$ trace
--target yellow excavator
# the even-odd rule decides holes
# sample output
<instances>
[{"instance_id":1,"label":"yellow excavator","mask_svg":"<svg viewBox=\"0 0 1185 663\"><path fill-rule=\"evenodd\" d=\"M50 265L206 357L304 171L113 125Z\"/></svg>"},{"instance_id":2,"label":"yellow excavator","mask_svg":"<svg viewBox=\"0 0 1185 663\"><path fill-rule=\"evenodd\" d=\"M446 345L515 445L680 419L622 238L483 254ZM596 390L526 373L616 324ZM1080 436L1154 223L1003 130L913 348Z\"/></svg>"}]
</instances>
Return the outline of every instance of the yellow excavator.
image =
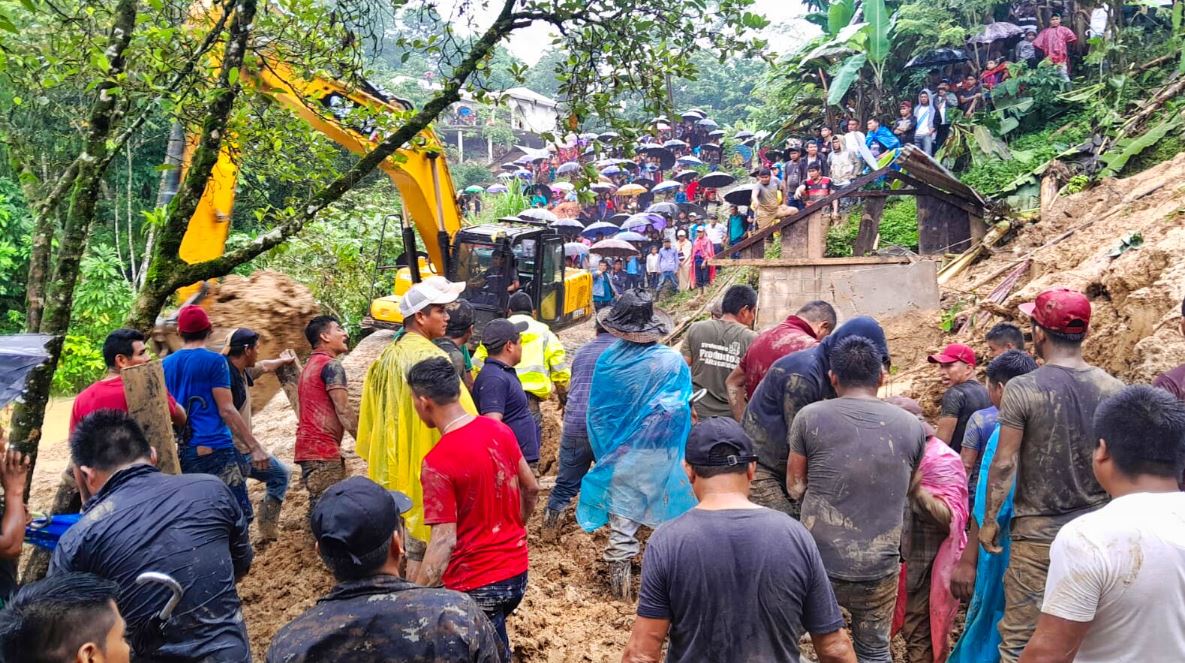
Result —
<instances>
[{"instance_id":1,"label":"yellow excavator","mask_svg":"<svg viewBox=\"0 0 1185 663\"><path fill-rule=\"evenodd\" d=\"M464 225L442 143L430 127L380 165L399 190L404 210L398 215L405 252L394 265L378 267L385 274L395 271L392 294L372 300L363 324L370 328L398 328L403 321L397 303L404 292L426 275L439 274L467 284L463 296L476 308L479 332L487 320L504 315L513 285L532 296L538 318L556 328L587 319L593 312L591 275L584 269L565 268L564 239L545 223L512 218L485 225ZM356 154L367 154L380 138L355 109L361 107L373 115L410 112L412 105L365 83L359 89L328 78L300 76L293 67L264 55L258 69L241 73L240 83L262 92L334 142ZM180 258L191 264L216 258L224 252L234 203L237 172L230 141L225 141L204 194L190 220L179 251ZM200 283L178 292L180 301L200 301ZM180 177L188 163L193 141L186 141ZM416 251L416 234L421 238L424 252Z\"/></svg>"}]
</instances>

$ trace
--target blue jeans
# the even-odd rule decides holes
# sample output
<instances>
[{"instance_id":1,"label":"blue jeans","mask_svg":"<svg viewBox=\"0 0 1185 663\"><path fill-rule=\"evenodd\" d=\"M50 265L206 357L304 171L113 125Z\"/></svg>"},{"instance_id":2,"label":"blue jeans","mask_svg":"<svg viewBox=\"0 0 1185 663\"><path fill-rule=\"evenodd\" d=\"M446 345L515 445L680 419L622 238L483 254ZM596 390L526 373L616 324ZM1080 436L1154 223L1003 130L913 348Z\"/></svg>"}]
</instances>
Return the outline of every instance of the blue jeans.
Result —
<instances>
[{"instance_id":1,"label":"blue jeans","mask_svg":"<svg viewBox=\"0 0 1185 663\"><path fill-rule=\"evenodd\" d=\"M285 499L290 479L290 470L273 455L269 453L269 467L265 470L260 470L255 468L252 463L250 454L241 454L242 473L244 477L266 483L266 496L281 502Z\"/></svg>"},{"instance_id":2,"label":"blue jeans","mask_svg":"<svg viewBox=\"0 0 1185 663\"><path fill-rule=\"evenodd\" d=\"M660 282L657 288L658 291L661 291L663 287L669 283L673 292L678 292L679 288L676 273L672 271L666 271L662 273Z\"/></svg>"},{"instance_id":3,"label":"blue jeans","mask_svg":"<svg viewBox=\"0 0 1185 663\"><path fill-rule=\"evenodd\" d=\"M556 482L550 494L547 509L561 512L579 492L581 482L594 460L590 442L587 436L574 435L565 432L561 438Z\"/></svg>"},{"instance_id":4,"label":"blue jeans","mask_svg":"<svg viewBox=\"0 0 1185 663\"><path fill-rule=\"evenodd\" d=\"M526 590L528 574L525 572L509 579L474 589L467 592L489 619L499 637L500 660L511 662L511 654L506 627L506 619L518 606L521 602Z\"/></svg>"},{"instance_id":5,"label":"blue jeans","mask_svg":"<svg viewBox=\"0 0 1185 663\"><path fill-rule=\"evenodd\" d=\"M184 474L207 474L216 476L224 482L231 491L248 521L253 520L253 509L247 494L246 484L241 467L241 454L232 446L212 450L210 454L202 455L197 454L198 445L184 444L178 448L180 466Z\"/></svg>"}]
</instances>

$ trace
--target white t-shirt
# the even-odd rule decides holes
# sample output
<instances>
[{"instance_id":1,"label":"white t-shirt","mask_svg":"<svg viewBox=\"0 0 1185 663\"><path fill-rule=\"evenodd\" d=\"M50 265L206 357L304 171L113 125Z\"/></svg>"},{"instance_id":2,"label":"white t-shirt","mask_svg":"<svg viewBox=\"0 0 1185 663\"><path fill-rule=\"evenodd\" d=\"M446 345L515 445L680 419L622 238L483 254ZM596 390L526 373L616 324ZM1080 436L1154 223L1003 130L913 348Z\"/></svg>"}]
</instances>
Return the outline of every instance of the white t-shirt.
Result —
<instances>
[{"instance_id":1,"label":"white t-shirt","mask_svg":"<svg viewBox=\"0 0 1185 663\"><path fill-rule=\"evenodd\" d=\"M1185 550L1185 493L1136 493L1117 498L1103 508L1073 520L1061 529L1051 547L1051 560L1042 609L1045 614L1076 622L1093 622L1074 660L1078 663L1101 663L1185 661Z\"/></svg>"},{"instance_id":2,"label":"white t-shirt","mask_svg":"<svg viewBox=\"0 0 1185 663\"><path fill-rule=\"evenodd\" d=\"M705 228L706 235L710 243L715 244L723 244L726 230L724 224L718 222L709 224Z\"/></svg>"},{"instance_id":3,"label":"white t-shirt","mask_svg":"<svg viewBox=\"0 0 1185 663\"><path fill-rule=\"evenodd\" d=\"M659 264L659 255L656 253L651 253L646 255L646 271L649 273L660 273Z\"/></svg>"}]
</instances>

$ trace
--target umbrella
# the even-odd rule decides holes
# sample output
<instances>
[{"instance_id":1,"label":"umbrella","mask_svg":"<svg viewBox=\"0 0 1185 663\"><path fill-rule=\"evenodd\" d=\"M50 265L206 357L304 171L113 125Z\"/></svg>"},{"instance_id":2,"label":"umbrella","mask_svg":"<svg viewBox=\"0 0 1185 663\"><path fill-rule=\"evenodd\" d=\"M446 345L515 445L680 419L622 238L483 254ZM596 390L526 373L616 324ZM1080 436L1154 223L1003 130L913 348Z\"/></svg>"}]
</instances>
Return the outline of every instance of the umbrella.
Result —
<instances>
[{"instance_id":1,"label":"umbrella","mask_svg":"<svg viewBox=\"0 0 1185 663\"><path fill-rule=\"evenodd\" d=\"M678 190L680 187L680 183L672 180L668 180L658 184L651 189L652 193L659 193L669 191Z\"/></svg>"},{"instance_id":2,"label":"umbrella","mask_svg":"<svg viewBox=\"0 0 1185 663\"><path fill-rule=\"evenodd\" d=\"M644 228L648 226L652 226L656 229L660 230L665 227L666 221L661 215L653 213L640 213L629 216L621 225L622 230L634 230L640 228Z\"/></svg>"},{"instance_id":3,"label":"umbrella","mask_svg":"<svg viewBox=\"0 0 1185 663\"><path fill-rule=\"evenodd\" d=\"M486 193L497 194L504 193L508 192L508 188L502 184L494 184L486 189Z\"/></svg>"},{"instance_id":4,"label":"umbrella","mask_svg":"<svg viewBox=\"0 0 1185 663\"><path fill-rule=\"evenodd\" d=\"M691 166L702 165L705 163L700 159L691 155L686 155L678 158L677 163L684 166Z\"/></svg>"},{"instance_id":5,"label":"umbrella","mask_svg":"<svg viewBox=\"0 0 1185 663\"><path fill-rule=\"evenodd\" d=\"M662 123L669 123L669 119L665 116L657 116L650 121L655 124Z\"/></svg>"},{"instance_id":6,"label":"umbrella","mask_svg":"<svg viewBox=\"0 0 1185 663\"><path fill-rule=\"evenodd\" d=\"M659 159L658 170L666 170L672 167L675 163L675 155L667 148L660 146L648 146L641 151L649 157Z\"/></svg>"},{"instance_id":7,"label":"umbrella","mask_svg":"<svg viewBox=\"0 0 1185 663\"><path fill-rule=\"evenodd\" d=\"M569 242L564 244L564 251L565 257L571 257L587 255L589 252L589 247L579 242Z\"/></svg>"},{"instance_id":8,"label":"umbrella","mask_svg":"<svg viewBox=\"0 0 1185 663\"><path fill-rule=\"evenodd\" d=\"M576 172L581 169L581 165L577 162L566 162L557 167L556 172L558 174L567 174Z\"/></svg>"},{"instance_id":9,"label":"umbrella","mask_svg":"<svg viewBox=\"0 0 1185 663\"><path fill-rule=\"evenodd\" d=\"M603 142L611 141L620 137L620 135L616 132L610 131L606 131L601 133L596 136L597 139Z\"/></svg>"},{"instance_id":10,"label":"umbrella","mask_svg":"<svg viewBox=\"0 0 1185 663\"><path fill-rule=\"evenodd\" d=\"M679 207L677 204L670 202L662 202L653 204L646 208L645 213L652 213L663 214L669 216L676 216L679 211Z\"/></svg>"},{"instance_id":11,"label":"umbrella","mask_svg":"<svg viewBox=\"0 0 1185 663\"><path fill-rule=\"evenodd\" d=\"M643 177L639 177L632 180L632 184L636 184L644 187L650 191L655 185L655 181L651 179Z\"/></svg>"},{"instance_id":12,"label":"umbrella","mask_svg":"<svg viewBox=\"0 0 1185 663\"><path fill-rule=\"evenodd\" d=\"M588 141L597 139L598 135L595 133L583 133L578 135L579 139Z\"/></svg>"},{"instance_id":13,"label":"umbrella","mask_svg":"<svg viewBox=\"0 0 1185 663\"><path fill-rule=\"evenodd\" d=\"M512 172L517 170L521 167L518 163L512 162L502 163L501 168L504 170L510 171Z\"/></svg>"},{"instance_id":14,"label":"umbrella","mask_svg":"<svg viewBox=\"0 0 1185 663\"><path fill-rule=\"evenodd\" d=\"M515 176L525 179L529 179L533 177L533 173L527 170L523 169L524 170L519 170L512 173Z\"/></svg>"},{"instance_id":15,"label":"umbrella","mask_svg":"<svg viewBox=\"0 0 1185 663\"><path fill-rule=\"evenodd\" d=\"M503 180L510 179L514 179L514 174L509 172L505 172L499 173L496 177Z\"/></svg>"},{"instance_id":16,"label":"umbrella","mask_svg":"<svg viewBox=\"0 0 1185 663\"><path fill-rule=\"evenodd\" d=\"M626 257L638 254L639 250L627 242L613 238L601 240L590 247L590 251L597 253L599 255L609 257Z\"/></svg>"},{"instance_id":17,"label":"umbrella","mask_svg":"<svg viewBox=\"0 0 1185 663\"><path fill-rule=\"evenodd\" d=\"M742 130L737 133L734 137L734 139L739 140L743 140L754 137L753 133L747 130Z\"/></svg>"},{"instance_id":18,"label":"umbrella","mask_svg":"<svg viewBox=\"0 0 1185 663\"><path fill-rule=\"evenodd\" d=\"M619 233L612 238L612 239L627 242L644 242L648 241L648 238L639 233L627 230Z\"/></svg>"},{"instance_id":19,"label":"umbrella","mask_svg":"<svg viewBox=\"0 0 1185 663\"><path fill-rule=\"evenodd\" d=\"M633 184L628 184L619 188L616 193L621 196L630 196L630 197L639 195L646 193L647 189L641 185Z\"/></svg>"},{"instance_id":20,"label":"umbrella","mask_svg":"<svg viewBox=\"0 0 1185 663\"><path fill-rule=\"evenodd\" d=\"M555 214L548 210L543 208L533 208L521 212L518 216L523 219L529 219L553 223L558 221L559 219Z\"/></svg>"},{"instance_id":21,"label":"umbrella","mask_svg":"<svg viewBox=\"0 0 1185 663\"><path fill-rule=\"evenodd\" d=\"M563 232L574 230L578 232L584 229L584 225L579 221L575 219L559 219L550 224L551 227Z\"/></svg>"},{"instance_id":22,"label":"umbrella","mask_svg":"<svg viewBox=\"0 0 1185 663\"><path fill-rule=\"evenodd\" d=\"M673 148L684 148L688 146L687 142L677 139L672 139L664 142L663 147L668 149Z\"/></svg>"},{"instance_id":23,"label":"umbrella","mask_svg":"<svg viewBox=\"0 0 1185 663\"><path fill-rule=\"evenodd\" d=\"M607 218L605 222L616 224L614 225L619 225L628 219L631 215L627 213L617 213Z\"/></svg>"},{"instance_id":24,"label":"umbrella","mask_svg":"<svg viewBox=\"0 0 1185 663\"><path fill-rule=\"evenodd\" d=\"M606 182L597 182L590 185L591 189L600 193L605 193L612 192L616 188L613 184Z\"/></svg>"},{"instance_id":25,"label":"umbrella","mask_svg":"<svg viewBox=\"0 0 1185 663\"><path fill-rule=\"evenodd\" d=\"M540 183L532 186L531 188L531 192L545 197L549 199L553 196L552 190L545 184Z\"/></svg>"},{"instance_id":26,"label":"umbrella","mask_svg":"<svg viewBox=\"0 0 1185 663\"><path fill-rule=\"evenodd\" d=\"M562 181L553 182L550 186L552 189L566 192L570 192L574 190L575 186L570 182Z\"/></svg>"},{"instance_id":27,"label":"umbrella","mask_svg":"<svg viewBox=\"0 0 1185 663\"><path fill-rule=\"evenodd\" d=\"M712 138L721 138L725 136L726 132L721 129L717 129L708 133L708 136Z\"/></svg>"},{"instance_id":28,"label":"umbrella","mask_svg":"<svg viewBox=\"0 0 1185 663\"><path fill-rule=\"evenodd\" d=\"M624 174L625 170L617 166L610 166L600 171L600 174L604 176L614 176Z\"/></svg>"},{"instance_id":29,"label":"umbrella","mask_svg":"<svg viewBox=\"0 0 1185 663\"><path fill-rule=\"evenodd\" d=\"M719 188L730 185L735 181L735 177L729 174L721 172L712 172L700 179L700 186L711 188Z\"/></svg>"},{"instance_id":30,"label":"umbrella","mask_svg":"<svg viewBox=\"0 0 1185 663\"><path fill-rule=\"evenodd\" d=\"M610 223L600 221L589 225L581 233L582 236L592 239L609 235L613 235L620 232L620 228Z\"/></svg>"},{"instance_id":31,"label":"umbrella","mask_svg":"<svg viewBox=\"0 0 1185 663\"><path fill-rule=\"evenodd\" d=\"M708 215L707 211L699 205L691 203L681 203L679 206L680 210L685 212L689 215L694 214L698 215L702 219L706 219Z\"/></svg>"},{"instance_id":32,"label":"umbrella","mask_svg":"<svg viewBox=\"0 0 1185 663\"><path fill-rule=\"evenodd\" d=\"M674 179L685 183L692 181L699 176L699 172L692 170L684 170L677 173L673 176Z\"/></svg>"},{"instance_id":33,"label":"umbrella","mask_svg":"<svg viewBox=\"0 0 1185 663\"><path fill-rule=\"evenodd\" d=\"M970 59L962 49L944 48L940 48L916 56L906 63L905 68L930 67L939 67L966 61Z\"/></svg>"},{"instance_id":34,"label":"umbrella","mask_svg":"<svg viewBox=\"0 0 1185 663\"><path fill-rule=\"evenodd\" d=\"M725 193L723 198L726 202L737 205L749 205L752 200L752 193L755 185L750 183L739 186Z\"/></svg>"},{"instance_id":35,"label":"umbrella","mask_svg":"<svg viewBox=\"0 0 1185 663\"><path fill-rule=\"evenodd\" d=\"M603 168L611 166L616 166L631 163L629 160L620 158L608 158L596 162L595 166L599 168Z\"/></svg>"},{"instance_id":36,"label":"umbrella","mask_svg":"<svg viewBox=\"0 0 1185 663\"><path fill-rule=\"evenodd\" d=\"M705 150L714 150L718 151L721 150L721 146L715 143L704 143L700 145L701 153Z\"/></svg>"},{"instance_id":37,"label":"umbrella","mask_svg":"<svg viewBox=\"0 0 1185 663\"><path fill-rule=\"evenodd\" d=\"M683 112L681 116L684 120L700 120L704 118L705 114L701 111L694 109Z\"/></svg>"},{"instance_id":38,"label":"umbrella","mask_svg":"<svg viewBox=\"0 0 1185 663\"><path fill-rule=\"evenodd\" d=\"M968 39L968 43L984 44L988 44L994 41L1010 38L1022 34L1023 30L1021 27L1009 22L996 22L984 25L982 32Z\"/></svg>"},{"instance_id":39,"label":"umbrella","mask_svg":"<svg viewBox=\"0 0 1185 663\"><path fill-rule=\"evenodd\" d=\"M696 124L699 126L714 129L719 126L717 122L709 118L699 120Z\"/></svg>"},{"instance_id":40,"label":"umbrella","mask_svg":"<svg viewBox=\"0 0 1185 663\"><path fill-rule=\"evenodd\" d=\"M468 194L476 194L480 193L484 191L483 187L479 185L470 185L463 190L463 193Z\"/></svg>"},{"instance_id":41,"label":"umbrella","mask_svg":"<svg viewBox=\"0 0 1185 663\"><path fill-rule=\"evenodd\" d=\"M639 164L631 160L627 160L623 159L619 165L621 167L627 170L636 170L639 168Z\"/></svg>"},{"instance_id":42,"label":"umbrella","mask_svg":"<svg viewBox=\"0 0 1185 663\"><path fill-rule=\"evenodd\" d=\"M783 155L781 151L776 149L770 149L765 152L765 156L769 161L774 162L782 159L784 155Z\"/></svg>"}]
</instances>

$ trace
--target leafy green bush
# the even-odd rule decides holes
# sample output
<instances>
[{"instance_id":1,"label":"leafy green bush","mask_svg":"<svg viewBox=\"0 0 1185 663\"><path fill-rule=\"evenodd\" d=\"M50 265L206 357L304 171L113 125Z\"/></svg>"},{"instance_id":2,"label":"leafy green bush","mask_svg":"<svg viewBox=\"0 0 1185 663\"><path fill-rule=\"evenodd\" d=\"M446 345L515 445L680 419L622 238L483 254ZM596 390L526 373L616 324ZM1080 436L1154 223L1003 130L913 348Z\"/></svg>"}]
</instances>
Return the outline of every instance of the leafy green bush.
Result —
<instances>
[{"instance_id":1,"label":"leafy green bush","mask_svg":"<svg viewBox=\"0 0 1185 663\"><path fill-rule=\"evenodd\" d=\"M134 291L123 275L122 265L111 246L94 245L82 260L78 282L75 288L71 322L57 370L53 378L52 389L56 394L71 394L76 393L101 377L106 370L102 355L102 345L108 333L122 324L134 299Z\"/></svg>"},{"instance_id":2,"label":"leafy green bush","mask_svg":"<svg viewBox=\"0 0 1185 663\"><path fill-rule=\"evenodd\" d=\"M890 200L883 211L879 228L880 236L879 247L900 246L914 251L918 250L918 239L916 198L912 196L902 196ZM828 232L825 256L830 257L850 257L853 253L853 246L859 231L859 227L863 210L859 204L851 209L845 222L841 225L832 227Z\"/></svg>"},{"instance_id":3,"label":"leafy green bush","mask_svg":"<svg viewBox=\"0 0 1185 663\"><path fill-rule=\"evenodd\" d=\"M24 302L32 224L31 215L25 206L18 185L6 178L0 178L0 309L6 313L0 320L0 333L11 333L19 331L23 325Z\"/></svg>"},{"instance_id":4,"label":"leafy green bush","mask_svg":"<svg viewBox=\"0 0 1185 663\"><path fill-rule=\"evenodd\" d=\"M77 393L102 376L105 372L105 364L102 354L102 338L96 343L94 339L69 333L65 339L58 367L53 377L51 388L53 393L60 395Z\"/></svg>"}]
</instances>

